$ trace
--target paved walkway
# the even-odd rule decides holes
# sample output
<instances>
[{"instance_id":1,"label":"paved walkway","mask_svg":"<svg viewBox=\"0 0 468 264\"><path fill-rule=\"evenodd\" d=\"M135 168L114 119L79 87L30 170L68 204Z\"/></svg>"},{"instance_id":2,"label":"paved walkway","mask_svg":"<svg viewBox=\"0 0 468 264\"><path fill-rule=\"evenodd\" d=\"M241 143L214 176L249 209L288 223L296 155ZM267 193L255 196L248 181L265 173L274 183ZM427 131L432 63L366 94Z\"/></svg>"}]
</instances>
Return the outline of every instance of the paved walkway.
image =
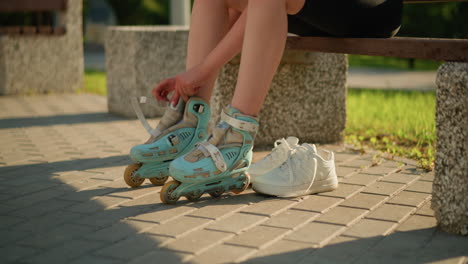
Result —
<instances>
[{"instance_id":1,"label":"paved walkway","mask_svg":"<svg viewBox=\"0 0 468 264\"><path fill-rule=\"evenodd\" d=\"M127 120L107 114L105 98L91 95L59 95L61 96L0 97L0 255L3 263L100 263L227 263L231 262L270 263L468 263L468 238L449 235L436 229L436 223L430 204L433 174L418 169L413 162L403 163L390 160L375 160L372 153L361 155L339 146L327 146L335 151L340 185L336 191L292 199L280 199L258 195L249 190L239 195L227 194L217 200L205 195L197 204L181 199L176 206L163 205L159 199L160 188L147 183L139 189L128 189L122 178L123 170L130 161L127 155L130 147L146 139L146 133L136 120ZM257 159L266 153L256 152Z\"/></svg>"}]
</instances>

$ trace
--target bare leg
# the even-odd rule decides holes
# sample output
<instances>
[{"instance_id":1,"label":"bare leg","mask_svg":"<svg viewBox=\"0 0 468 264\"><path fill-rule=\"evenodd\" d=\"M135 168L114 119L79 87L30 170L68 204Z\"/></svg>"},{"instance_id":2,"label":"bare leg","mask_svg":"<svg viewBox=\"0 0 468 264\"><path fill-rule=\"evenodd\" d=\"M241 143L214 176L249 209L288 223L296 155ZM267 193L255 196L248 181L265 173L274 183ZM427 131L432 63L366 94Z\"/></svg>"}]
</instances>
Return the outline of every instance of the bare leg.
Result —
<instances>
[{"instance_id":1,"label":"bare leg","mask_svg":"<svg viewBox=\"0 0 468 264\"><path fill-rule=\"evenodd\" d=\"M287 0L255 0L248 2L247 11L247 19L242 52L239 74L232 102L232 106L238 109L245 114L254 116L258 115L270 86L274 75L280 62L285 46L287 34Z\"/></svg>"},{"instance_id":2,"label":"bare leg","mask_svg":"<svg viewBox=\"0 0 468 264\"><path fill-rule=\"evenodd\" d=\"M229 9L225 2L220 0L196 0L193 5L190 29L186 65L186 69L189 69L201 63L206 57L217 45L227 32L233 21L232 17L229 17ZM218 72L214 72L207 83L201 87L197 95L207 101L209 101Z\"/></svg>"}]
</instances>

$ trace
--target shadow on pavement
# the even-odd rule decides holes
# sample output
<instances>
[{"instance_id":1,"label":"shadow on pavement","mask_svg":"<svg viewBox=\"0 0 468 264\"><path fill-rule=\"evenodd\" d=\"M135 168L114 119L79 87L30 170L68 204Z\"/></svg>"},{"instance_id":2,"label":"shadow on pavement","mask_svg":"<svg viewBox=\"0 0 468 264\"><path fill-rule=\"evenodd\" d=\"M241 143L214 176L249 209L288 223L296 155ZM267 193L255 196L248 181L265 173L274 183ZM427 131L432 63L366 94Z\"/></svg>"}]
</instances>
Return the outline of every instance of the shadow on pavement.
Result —
<instances>
[{"instance_id":1,"label":"shadow on pavement","mask_svg":"<svg viewBox=\"0 0 468 264\"><path fill-rule=\"evenodd\" d=\"M5 119L1 119L0 124L0 129L21 128L39 126L69 125L76 124L91 123L108 122L124 120L129 120L124 118L113 115L106 112L98 112L96 113L73 114L65 115L60 115L40 117L9 118Z\"/></svg>"},{"instance_id":2,"label":"shadow on pavement","mask_svg":"<svg viewBox=\"0 0 468 264\"><path fill-rule=\"evenodd\" d=\"M427 228L401 232L396 232L386 236L378 236L363 238L342 237L344 242L327 245L321 248L310 248L302 250L289 251L284 253L252 258L244 262L245 264L296 263L304 264L315 263L366 263L399 264L406 263L410 264L429 263L459 263L460 259L453 260L468 255L468 237L457 236L448 234L435 228Z\"/></svg>"}]
</instances>

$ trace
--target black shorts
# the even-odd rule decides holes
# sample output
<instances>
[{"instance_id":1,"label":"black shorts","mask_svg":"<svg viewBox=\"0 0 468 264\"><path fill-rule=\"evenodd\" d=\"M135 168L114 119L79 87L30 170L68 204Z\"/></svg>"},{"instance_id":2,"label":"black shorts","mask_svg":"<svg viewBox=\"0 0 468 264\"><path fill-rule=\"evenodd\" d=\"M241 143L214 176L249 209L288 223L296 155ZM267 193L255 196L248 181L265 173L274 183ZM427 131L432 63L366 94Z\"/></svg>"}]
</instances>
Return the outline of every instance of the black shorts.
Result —
<instances>
[{"instance_id":1,"label":"black shorts","mask_svg":"<svg viewBox=\"0 0 468 264\"><path fill-rule=\"evenodd\" d=\"M402 0L305 0L305 6L296 14L292 15L288 15L288 32L303 36L324 36L347 37L380 37L385 38L394 36L400 28L402 16L402 9L403 5Z\"/></svg>"}]
</instances>

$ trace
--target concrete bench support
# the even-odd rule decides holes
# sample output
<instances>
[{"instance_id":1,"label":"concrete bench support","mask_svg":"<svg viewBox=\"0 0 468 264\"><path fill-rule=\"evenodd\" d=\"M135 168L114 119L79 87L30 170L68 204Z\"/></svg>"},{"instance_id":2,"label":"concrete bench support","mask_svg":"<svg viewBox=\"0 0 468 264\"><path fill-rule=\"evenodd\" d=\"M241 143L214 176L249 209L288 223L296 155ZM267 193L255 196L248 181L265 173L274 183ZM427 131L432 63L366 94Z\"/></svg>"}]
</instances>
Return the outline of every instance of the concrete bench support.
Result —
<instances>
[{"instance_id":1,"label":"concrete bench support","mask_svg":"<svg viewBox=\"0 0 468 264\"><path fill-rule=\"evenodd\" d=\"M261 114L261 128L256 140L256 145L272 145L275 140L279 138L294 135L307 142L342 142L346 119L346 86L347 60L345 55L318 53L287 50L284 55L283 60L275 77ZM106 44L106 62L108 81L108 106L109 112L130 117L136 117L129 103L129 96L151 96L151 89L161 80L185 70L185 61L188 30L178 27L113 27L109 29ZM211 102L213 124L218 120L221 109L229 104L235 85L239 63L239 59L235 58L221 70ZM143 105L143 112L147 117L161 116L165 108L147 105Z\"/></svg>"},{"instance_id":2,"label":"concrete bench support","mask_svg":"<svg viewBox=\"0 0 468 264\"><path fill-rule=\"evenodd\" d=\"M129 97L142 96L146 96L152 98L151 92L155 85L162 80L179 73L185 70L186 53L186 49L188 38L188 31L187 27L175 26L152 26L140 27L111 27L108 29L106 42L106 60L108 108L109 112L128 117L135 117L135 114L130 104ZM146 117L155 117L160 116L164 113L165 105L161 104L160 106L147 104L142 104L142 110Z\"/></svg>"},{"instance_id":3,"label":"concrete bench support","mask_svg":"<svg viewBox=\"0 0 468 264\"><path fill-rule=\"evenodd\" d=\"M447 232L468 235L468 63L459 63L449 62L441 66L438 71L437 80L437 105L436 116L437 138L437 147L435 177L433 187L433 192L432 207L434 210L440 227Z\"/></svg>"},{"instance_id":4,"label":"concrete bench support","mask_svg":"<svg viewBox=\"0 0 468 264\"><path fill-rule=\"evenodd\" d=\"M302 142L321 143L342 142L346 121L346 80L348 65L346 55L286 50L260 114L260 129L255 141L255 146L271 145L276 139L289 136L297 136ZM240 60L237 58L228 63L221 71L213 94L211 103L213 115L212 122L218 121L220 111L229 104L235 87Z\"/></svg>"},{"instance_id":5,"label":"concrete bench support","mask_svg":"<svg viewBox=\"0 0 468 264\"><path fill-rule=\"evenodd\" d=\"M10 95L36 93L59 92L72 92L83 87L83 73L84 69L83 52L82 21L82 0L68 0L67 9L60 17L66 29L66 34L58 36L48 35L4 35L0 36L0 95Z\"/></svg>"}]
</instances>

